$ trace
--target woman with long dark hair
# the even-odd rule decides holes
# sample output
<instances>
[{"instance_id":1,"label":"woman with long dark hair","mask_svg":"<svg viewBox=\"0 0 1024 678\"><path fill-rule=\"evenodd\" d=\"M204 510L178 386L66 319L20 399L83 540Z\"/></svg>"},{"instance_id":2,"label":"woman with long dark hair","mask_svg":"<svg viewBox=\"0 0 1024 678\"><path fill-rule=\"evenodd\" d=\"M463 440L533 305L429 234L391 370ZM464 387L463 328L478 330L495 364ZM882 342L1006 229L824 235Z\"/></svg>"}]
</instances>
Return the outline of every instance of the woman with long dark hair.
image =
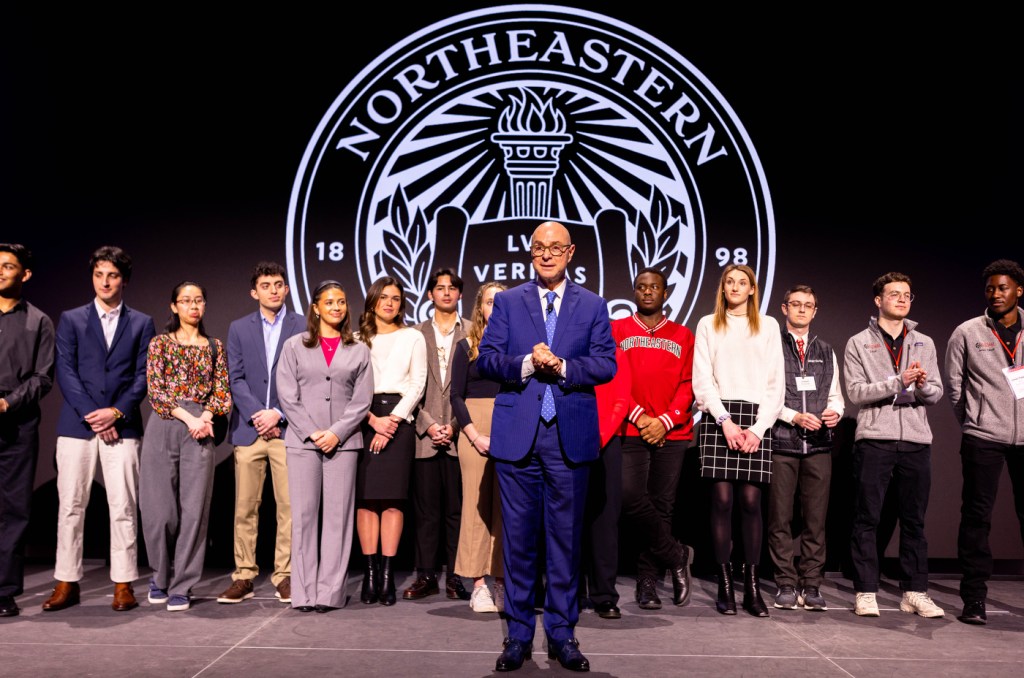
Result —
<instances>
[{"instance_id":1,"label":"woman with long dark hair","mask_svg":"<svg viewBox=\"0 0 1024 678\"><path fill-rule=\"evenodd\" d=\"M478 289L472 313L472 325L466 337L455 346L452 361L451 396L452 410L461 430L457 447L462 476L463 497L460 533L455 566L456 575L474 579L474 586L470 601L471 609L477 612L495 612L503 610L504 586L501 541L502 526L499 495L492 461L489 457L491 415L500 384L481 377L476 364L479 344L491 314L495 294L508 288L501 283L487 282ZM485 582L486 574L494 578L493 596Z\"/></svg>"},{"instance_id":2,"label":"woman with long dark hair","mask_svg":"<svg viewBox=\"0 0 1024 678\"><path fill-rule=\"evenodd\" d=\"M360 339L370 350L374 381L373 403L363 424L364 448L359 458L357 477L357 532L366 562L361 597L362 603L392 605L397 601L391 559L396 555L404 523L404 508L409 492L409 481L415 450L415 431L412 424L416 408L424 392L427 375L426 343L421 332L404 324L405 296L401 283L393 277L382 277L373 283L366 294L365 308L360 320Z\"/></svg>"},{"instance_id":3,"label":"woman with long dark hair","mask_svg":"<svg viewBox=\"0 0 1024 678\"><path fill-rule=\"evenodd\" d=\"M193 281L183 281L174 287L170 299L171 315L163 333L153 338L148 349L147 372L148 395L153 411L146 428L140 458L139 494L142 526L150 565L154 569L148 597L150 604L166 604L168 611L187 610L190 606L192 588L200 579L203 567L215 462L214 417L226 417L231 408L226 352L221 341L208 336L203 323L207 299L205 287Z\"/></svg>"},{"instance_id":4,"label":"woman with long dark hair","mask_svg":"<svg viewBox=\"0 0 1024 678\"><path fill-rule=\"evenodd\" d=\"M285 438L292 516L292 607L298 610L324 612L344 606L349 556L351 551L357 459L363 444L361 425L369 410L373 393L373 374L368 347L356 341L352 331L345 291L337 281L325 280L316 287L307 314L307 333L289 338L283 346L277 369L278 396L288 423ZM318 539L318 520L322 497L322 529Z\"/></svg>"},{"instance_id":5,"label":"woman with long dark hair","mask_svg":"<svg viewBox=\"0 0 1024 678\"><path fill-rule=\"evenodd\" d=\"M771 480L771 429L783 406L785 382L780 329L775 319L759 314L758 288L754 271L747 266L733 264L725 267L719 284L714 313L700 319L696 332L693 371L693 388L698 407L704 412L698 428L702 477L711 480L711 521L712 543L719 570L719 582L716 609L723 614L736 614L732 574L732 509L735 502L740 506L745 585L743 608L753 616L768 617L768 611L760 592L758 570L763 532L761 493Z\"/></svg>"}]
</instances>

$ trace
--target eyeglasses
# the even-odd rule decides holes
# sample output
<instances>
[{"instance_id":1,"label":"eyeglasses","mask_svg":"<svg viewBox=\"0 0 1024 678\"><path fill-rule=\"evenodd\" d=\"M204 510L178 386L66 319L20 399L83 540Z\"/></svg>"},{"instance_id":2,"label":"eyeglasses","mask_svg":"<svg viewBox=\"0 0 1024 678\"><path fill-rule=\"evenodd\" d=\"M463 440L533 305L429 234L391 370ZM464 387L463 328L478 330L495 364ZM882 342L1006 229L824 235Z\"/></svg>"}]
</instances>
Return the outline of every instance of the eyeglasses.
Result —
<instances>
[{"instance_id":1,"label":"eyeglasses","mask_svg":"<svg viewBox=\"0 0 1024 678\"><path fill-rule=\"evenodd\" d=\"M536 243L531 246L531 253L534 258L543 256L547 253L554 257L560 257L570 249L573 245L563 245L557 244L546 246Z\"/></svg>"},{"instance_id":2,"label":"eyeglasses","mask_svg":"<svg viewBox=\"0 0 1024 678\"><path fill-rule=\"evenodd\" d=\"M185 298L177 299L176 302L177 304L187 308L188 307L194 305L198 307L204 307L206 302L205 299L201 297L195 298Z\"/></svg>"},{"instance_id":3,"label":"eyeglasses","mask_svg":"<svg viewBox=\"0 0 1024 678\"><path fill-rule=\"evenodd\" d=\"M893 291L886 294L885 297L890 301L896 301L901 300L909 302L913 302L916 296L912 293L902 293Z\"/></svg>"},{"instance_id":4,"label":"eyeglasses","mask_svg":"<svg viewBox=\"0 0 1024 678\"><path fill-rule=\"evenodd\" d=\"M795 301L791 301L787 303L789 307L794 310L799 310L802 308L808 311L813 311L816 306L814 302L809 302L803 303Z\"/></svg>"}]
</instances>

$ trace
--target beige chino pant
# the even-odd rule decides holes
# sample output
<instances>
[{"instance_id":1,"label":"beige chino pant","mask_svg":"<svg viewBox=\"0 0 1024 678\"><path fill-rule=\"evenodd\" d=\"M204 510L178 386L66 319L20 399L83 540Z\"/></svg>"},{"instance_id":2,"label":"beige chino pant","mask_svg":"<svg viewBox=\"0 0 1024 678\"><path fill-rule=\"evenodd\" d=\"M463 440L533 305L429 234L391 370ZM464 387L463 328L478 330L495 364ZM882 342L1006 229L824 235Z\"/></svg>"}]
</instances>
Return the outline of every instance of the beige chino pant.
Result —
<instances>
[{"instance_id":1,"label":"beige chino pant","mask_svg":"<svg viewBox=\"0 0 1024 678\"><path fill-rule=\"evenodd\" d=\"M268 464L271 470L276 507L277 526L274 571L271 576L271 583L276 586L291 573L291 537L292 525L285 443L282 439L267 441L258 438L254 445L234 447L236 499L234 521L234 556L236 568L232 575L232 580L253 579L259 574L256 558L259 512Z\"/></svg>"}]
</instances>

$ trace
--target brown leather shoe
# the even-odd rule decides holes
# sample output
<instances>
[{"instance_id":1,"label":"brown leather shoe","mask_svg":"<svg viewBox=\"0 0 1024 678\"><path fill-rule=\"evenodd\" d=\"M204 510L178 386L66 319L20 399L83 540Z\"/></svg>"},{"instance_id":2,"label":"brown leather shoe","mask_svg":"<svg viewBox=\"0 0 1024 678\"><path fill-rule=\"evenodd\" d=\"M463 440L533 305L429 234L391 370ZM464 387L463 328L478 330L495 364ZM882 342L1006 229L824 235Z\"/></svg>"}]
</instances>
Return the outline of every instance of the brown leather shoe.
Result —
<instances>
[{"instance_id":1,"label":"brown leather shoe","mask_svg":"<svg viewBox=\"0 0 1024 678\"><path fill-rule=\"evenodd\" d=\"M66 582L58 581L50 598L42 604L43 611L58 611L80 603L80 588L78 582Z\"/></svg>"},{"instance_id":2,"label":"brown leather shoe","mask_svg":"<svg viewBox=\"0 0 1024 678\"><path fill-rule=\"evenodd\" d=\"M217 598L217 603L236 604L254 597L254 586L251 579L238 579L232 581L232 585Z\"/></svg>"},{"instance_id":3,"label":"brown leather shoe","mask_svg":"<svg viewBox=\"0 0 1024 678\"><path fill-rule=\"evenodd\" d=\"M290 576L286 576L276 587L275 596L283 603L291 603L291 581Z\"/></svg>"},{"instance_id":4,"label":"brown leather shoe","mask_svg":"<svg viewBox=\"0 0 1024 678\"><path fill-rule=\"evenodd\" d=\"M420 573L412 585L403 592L403 599L408 600L418 600L426 597L430 595L435 595L439 593L439 587L436 575Z\"/></svg>"},{"instance_id":5,"label":"brown leather shoe","mask_svg":"<svg viewBox=\"0 0 1024 678\"><path fill-rule=\"evenodd\" d=\"M138 606L131 583L115 583L115 588L112 609L117 612L128 611Z\"/></svg>"}]
</instances>

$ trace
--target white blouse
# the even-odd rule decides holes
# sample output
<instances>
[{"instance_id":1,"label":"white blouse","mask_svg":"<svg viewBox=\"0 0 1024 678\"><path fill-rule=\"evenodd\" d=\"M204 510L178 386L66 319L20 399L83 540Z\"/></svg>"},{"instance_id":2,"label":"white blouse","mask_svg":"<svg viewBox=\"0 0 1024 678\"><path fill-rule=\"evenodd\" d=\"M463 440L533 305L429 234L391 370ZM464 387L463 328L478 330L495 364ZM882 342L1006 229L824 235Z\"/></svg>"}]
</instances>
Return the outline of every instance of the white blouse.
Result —
<instances>
[{"instance_id":1,"label":"white blouse","mask_svg":"<svg viewBox=\"0 0 1024 678\"><path fill-rule=\"evenodd\" d=\"M419 330L407 326L393 332L374 336L372 340L371 357L374 379L374 394L397 393L401 395L401 399L391 413L412 423L414 410L419 403L424 393L427 375L426 344L423 335Z\"/></svg>"}]
</instances>

